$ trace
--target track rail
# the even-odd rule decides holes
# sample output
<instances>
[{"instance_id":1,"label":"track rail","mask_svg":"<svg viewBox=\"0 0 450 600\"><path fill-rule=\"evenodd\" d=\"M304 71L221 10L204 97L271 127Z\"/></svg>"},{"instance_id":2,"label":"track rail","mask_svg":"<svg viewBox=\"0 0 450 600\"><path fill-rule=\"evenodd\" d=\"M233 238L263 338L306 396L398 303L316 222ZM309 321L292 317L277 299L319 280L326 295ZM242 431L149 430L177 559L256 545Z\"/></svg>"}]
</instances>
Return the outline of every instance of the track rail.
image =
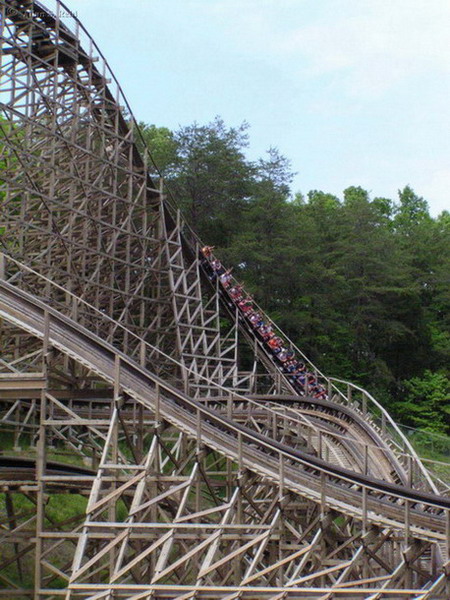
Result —
<instances>
[{"instance_id":1,"label":"track rail","mask_svg":"<svg viewBox=\"0 0 450 600\"><path fill-rule=\"evenodd\" d=\"M64 476L64 480L52 485L52 487L62 487L66 491L69 484L71 488L79 488L90 489L92 481L95 477L96 472L91 469L50 460L47 463L46 471L48 476ZM36 479L36 459L13 456L0 455L0 483L0 487L7 482L9 487L14 487L14 482L22 484L24 480L30 480L32 481ZM70 484L69 478L76 478L78 482ZM82 478L85 484L80 483Z\"/></svg>"},{"instance_id":2,"label":"track rail","mask_svg":"<svg viewBox=\"0 0 450 600\"><path fill-rule=\"evenodd\" d=\"M359 441L353 440L354 451L359 452L361 459L366 453L373 459L364 466L365 472L387 481L405 483L406 479L404 470L397 460L398 452L394 453L389 443L374 428L370 420L366 422L367 417L342 402L336 404L337 413L349 418L360 431ZM50 302L65 314L70 306L69 313L77 313L79 306L83 306L94 318L104 320L106 330L113 323L113 319L49 279L7 255L0 255L0 259L5 261L5 272L11 269L14 274L10 280L16 284L29 274L37 277L45 288L54 288L56 296L62 291L66 297L65 304ZM303 414L303 409L295 407L296 402L290 402L289 421L295 421L318 437L322 426L325 433L336 425L336 417L322 414L321 422L313 422L310 417ZM402 460L410 463L411 467L418 465L421 469L414 469L416 474L412 479L416 486L425 489L430 488L432 492L436 491L435 487L429 486L430 480L422 477L421 464L416 455L401 455ZM249 411L260 410L261 406L260 400L233 394L234 399L233 404L245 403ZM263 409L267 417L271 411L272 416L285 412L285 408L277 407L277 396L272 395L264 397L271 402ZM149 344L144 344L149 353L175 364L175 360ZM216 406L216 394L229 394L228 389L215 385L213 398L209 399L202 398L203 402ZM316 399L303 396L290 396L295 399L300 408L305 401L319 408L322 404ZM343 442L334 436L326 442L332 446L333 455L339 454ZM136 337L120 323L115 326L121 329L123 334ZM357 470L362 462L356 456L350 467ZM338 459L337 464L350 466L347 460L343 461ZM183 381L174 383L179 389L183 389ZM280 396L280 405L286 404L284 396ZM177 362L177 367L183 371L183 365ZM342 422L342 428L346 429L346 424ZM339 396L332 397L340 400Z\"/></svg>"},{"instance_id":3,"label":"track rail","mask_svg":"<svg viewBox=\"0 0 450 600\"><path fill-rule=\"evenodd\" d=\"M74 60L75 55L79 63L92 70L92 85L103 89L106 71L116 87L118 100L125 105L132 116L132 113L120 86L100 50L77 19L69 19L70 26L66 26L59 17L59 11L65 8L62 3L54 2L55 8L53 13L41 3L34 2L39 9L39 18L45 26L40 29L40 34L46 44L53 44L52 38L47 32L51 30L58 30L62 44L60 48L64 57L64 52ZM367 428L366 445L374 443L381 448L384 457L382 462L387 460L391 466L386 471L386 478L390 479L390 473L395 471L395 479L405 482L407 478L406 467L401 462L401 450L385 438L379 435L375 428ZM295 392L287 376L277 368L266 349L243 318L239 318L238 323L244 336L257 350L259 359L272 374L281 378L287 388ZM183 223L181 239L182 249L188 263L194 264L198 259L198 249L203 245L192 229ZM345 404L345 399L330 379L326 377L296 348L298 355L302 357L321 381L327 384L330 398L331 392ZM163 206L164 217L169 230L173 230L180 215L173 203L165 199ZM428 476L407 440L402 438L403 445L413 457L418 469L422 469L423 478L431 491L436 491L433 482ZM92 49L99 54L105 66L105 72L103 76L93 63ZM134 145L132 163L141 170L145 168L145 163ZM121 111L118 111L119 131L125 136L128 131L128 126ZM112 105L116 103L114 94L105 86L105 101ZM226 296L223 289L219 295L225 308L229 309ZM19 23L22 18L19 11L8 16ZM156 192L155 185L147 174L148 189ZM385 410L382 417L395 427ZM134 121L136 133L143 140L139 129ZM11 5L22 6L25 2L16 2ZM62 68L70 68L63 63ZM66 17L71 14L68 10Z\"/></svg>"},{"instance_id":4,"label":"track rail","mask_svg":"<svg viewBox=\"0 0 450 600\"><path fill-rule=\"evenodd\" d=\"M355 470L368 473L376 478L407 485L407 477L402 466L398 461L396 456L390 449L388 445L373 428L372 424L350 408L339 403L305 396L291 395L258 395L249 397L287 415L291 414L295 416L299 413L307 417L320 433L328 433L327 439L331 444L331 450L339 455L340 450L344 450L347 457L347 466L352 465Z\"/></svg>"},{"instance_id":5,"label":"track rail","mask_svg":"<svg viewBox=\"0 0 450 600\"><path fill-rule=\"evenodd\" d=\"M18 580L26 552L35 552L35 586L23 597L124 597L243 598L354 597L370 600L407 596L419 600L431 600L444 585L441 567L448 568L450 520L449 499L437 493L418 459L387 413L366 393L349 384L347 394L332 379L324 377L297 348L296 352L326 389L331 404L318 403L301 393L293 405L281 398L252 399L238 392L256 390L253 376L262 365L272 391L290 390L289 381L234 303L230 304L222 285L211 282L201 263L201 240L184 221L176 205L152 182L148 168L152 156L138 151L135 141L141 135L120 87L94 40L59 0L48 0L46 7L33 0L0 0L2 36L2 78L6 84L0 105L12 127L2 126L7 160L1 191L5 193L5 246L22 262L0 263L0 288L0 317L7 321L3 367L12 373L37 367L43 381L27 407L16 385L17 406L9 407L4 424L13 426L15 443L23 435L37 442L36 464L26 460L15 470L5 456L3 488L8 515L11 563L16 561ZM108 382L111 418L80 417L77 405L54 397L51 386L84 389ZM68 491L90 496L77 513L75 529L46 528L47 490L62 491L65 483ZM46 460L45 444L56 440L99 465L94 476ZM255 348L253 372L239 372L238 351L241 338ZM31 489L36 505L30 509L31 529L14 507L16 493L26 495ZM232 345L219 323L224 307L232 317ZM220 568L231 560L237 563L232 582ZM67 565L60 565L64 544L75 550ZM69 584L68 591L49 589L59 577ZM15 584L6 581L9 597L22 594ZM128 509L125 523L116 511L123 500ZM325 587L300 591L300 583ZM164 529L168 538L153 552ZM192 532L179 534L191 519ZM144 538L150 546L139 556ZM415 581L423 591L408 590ZM139 407L127 418L129 407ZM168 585L157 589L166 576ZM261 587L248 586L259 579ZM218 507L212 518L211 503ZM339 587L349 581L349 591Z\"/></svg>"},{"instance_id":6,"label":"track rail","mask_svg":"<svg viewBox=\"0 0 450 600\"><path fill-rule=\"evenodd\" d=\"M324 375L307 357L277 326L251 296L252 311L257 312L263 320L283 341L284 346L292 350L295 358L303 362L306 376L310 375L322 391L318 396L310 392L308 383L298 384L279 362L258 333L256 327L251 325L248 317L232 297L229 290L234 285L242 289L242 298L249 297L242 286L231 276L228 284L224 285L220 280L219 273L213 267L214 257L212 254L208 257L203 256L200 261L207 280L217 287L221 304L231 317L236 310L238 314L238 324L243 335L256 351L260 360L271 373L283 383L284 390L288 390L298 398L298 407L304 406L302 399L307 398L309 405L321 406L322 399L333 400L335 405L339 404L346 415L355 422L357 426L361 424L362 440L366 445L376 444L382 450L379 458L380 462L390 466L384 470L384 478L392 481L392 476L398 481L405 483L408 478L409 465L404 463L404 452L406 448L429 490L435 493L439 490L414 450L386 409L365 390L351 383ZM361 395L361 403L352 399L352 390ZM348 396L344 395L338 385L340 383L346 386ZM374 412L381 414L381 424L376 424ZM300 413L307 419L311 418L308 413L300 409ZM332 417L329 425L334 426ZM293 402L291 402L292 408L296 410ZM278 401L274 396L272 402Z\"/></svg>"},{"instance_id":7,"label":"track rail","mask_svg":"<svg viewBox=\"0 0 450 600\"><path fill-rule=\"evenodd\" d=\"M113 382L116 363L120 362L120 387L137 400L152 408L158 401L162 416L190 436L196 436L199 419L204 443L249 469L273 481L279 480L280 463L283 463L285 488L318 502L325 497L330 508L381 526L386 526L403 531L405 527L405 512L407 512L410 531L415 537L432 541L445 541L450 511L450 499L387 482L331 465L320 459L303 453L268 438L232 421L201 403L185 395L131 361L128 357L66 317L24 292L5 282L0 281L0 316L42 339L48 330L49 341L55 347L84 364L108 381Z\"/></svg>"}]
</instances>

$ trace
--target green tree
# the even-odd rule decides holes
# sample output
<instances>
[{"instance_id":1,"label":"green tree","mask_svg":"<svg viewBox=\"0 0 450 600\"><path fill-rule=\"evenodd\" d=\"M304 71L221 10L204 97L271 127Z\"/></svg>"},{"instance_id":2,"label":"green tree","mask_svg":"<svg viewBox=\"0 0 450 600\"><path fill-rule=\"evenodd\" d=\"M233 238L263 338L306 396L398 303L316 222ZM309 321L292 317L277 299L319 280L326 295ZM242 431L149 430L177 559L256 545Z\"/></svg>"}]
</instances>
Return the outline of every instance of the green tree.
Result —
<instances>
[{"instance_id":1,"label":"green tree","mask_svg":"<svg viewBox=\"0 0 450 600\"><path fill-rule=\"evenodd\" d=\"M291 223L292 207L288 202L290 191L289 185L293 177L289 161L274 148L270 148L266 158L261 158L254 167L249 188L250 193L241 216L239 227L228 250L225 250L224 255L237 265L241 274L261 301L270 309L277 310L286 298L286 290L290 284L292 240L291 232L287 224Z\"/></svg>"},{"instance_id":2,"label":"green tree","mask_svg":"<svg viewBox=\"0 0 450 600\"><path fill-rule=\"evenodd\" d=\"M168 177L168 183L189 221L204 240L216 246L223 246L228 244L240 225L240 215L251 193L255 166L245 158L244 149L248 144L247 126L246 122L236 128L228 128L218 116L213 122L203 126L196 124L181 128L173 134L177 147L177 162Z\"/></svg>"},{"instance_id":3,"label":"green tree","mask_svg":"<svg viewBox=\"0 0 450 600\"><path fill-rule=\"evenodd\" d=\"M409 235L413 234L417 227L425 222L429 223L430 219L428 204L422 197L417 196L410 186L407 186L398 192L399 198L399 204L397 207L394 222L394 226L405 234Z\"/></svg>"},{"instance_id":4,"label":"green tree","mask_svg":"<svg viewBox=\"0 0 450 600\"><path fill-rule=\"evenodd\" d=\"M394 406L395 411L403 423L418 428L438 433L450 434L450 379L443 373L426 370L422 377L414 377L404 382L404 395L401 401L397 402Z\"/></svg>"},{"instance_id":5,"label":"green tree","mask_svg":"<svg viewBox=\"0 0 450 600\"><path fill-rule=\"evenodd\" d=\"M153 175L159 173L164 177L170 177L176 168L179 162L178 155L178 144L172 131L165 127L158 127L154 125L150 125L140 122L139 129L143 139L138 134L136 138L139 150L143 150L145 145L149 149L154 165L149 165Z\"/></svg>"},{"instance_id":6,"label":"green tree","mask_svg":"<svg viewBox=\"0 0 450 600\"><path fill-rule=\"evenodd\" d=\"M438 414L444 403L446 370L450 353L450 215L444 212L437 220L429 215L427 202L407 186L399 191L398 201L380 197L372 199L367 191L357 186L346 188L342 199L317 189L291 198L292 175L290 162L273 147L261 160L249 161L245 154L248 144L248 124L230 129L219 117L203 126L196 123L173 132L165 128L142 126L144 136L170 189L193 227L205 242L214 245L225 264L234 267L236 275L282 328L325 372L360 382L393 406L403 421L408 417L408 402L415 405L409 424L422 427L429 415Z\"/></svg>"}]
</instances>

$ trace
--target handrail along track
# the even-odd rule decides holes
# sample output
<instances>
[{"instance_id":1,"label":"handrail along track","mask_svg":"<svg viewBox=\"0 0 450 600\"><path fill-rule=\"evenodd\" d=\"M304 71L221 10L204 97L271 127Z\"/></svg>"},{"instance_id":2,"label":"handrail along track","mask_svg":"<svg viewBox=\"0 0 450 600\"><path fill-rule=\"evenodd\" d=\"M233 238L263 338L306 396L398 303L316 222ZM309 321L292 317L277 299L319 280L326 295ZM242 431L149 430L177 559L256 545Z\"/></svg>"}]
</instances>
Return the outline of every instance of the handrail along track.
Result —
<instances>
[{"instance_id":1,"label":"handrail along track","mask_svg":"<svg viewBox=\"0 0 450 600\"><path fill-rule=\"evenodd\" d=\"M145 404L154 400L156 385L162 393L160 409L168 421L175 421L177 426L190 435L195 435L197 414L201 416L202 432L207 443L235 460L239 459L236 450L236 439L240 438L248 448L242 459L247 467L270 477L276 477L280 459L297 466L286 466L286 486L294 491L303 490L307 480L311 497L317 500L320 494L320 477L304 473L304 466L326 475L330 480L327 484L327 500L331 506L362 519L362 495L350 486L356 486L369 492L367 519L380 525L385 525L404 530L404 507L398 504L399 500L416 505L410 512L411 529L418 538L445 541L446 515L450 514L450 499L386 482L331 465L320 459L302 453L259 434L222 416L198 401L188 397L133 362L125 355L69 319L6 282L0 281L0 316L42 338L47 318L51 345L73 356L106 379L112 381L116 355L121 363L121 385L129 394ZM342 486L333 483L335 478Z\"/></svg>"},{"instance_id":2,"label":"handrail along track","mask_svg":"<svg viewBox=\"0 0 450 600\"><path fill-rule=\"evenodd\" d=\"M39 2L35 2L41 19L46 23L47 27L57 29L69 50L77 52L82 63L89 64L93 74L92 85L102 85L107 76L113 81L117 91L116 96L105 86L105 101L112 103L121 102L127 109L134 129L145 149L144 161L133 144L133 163L143 170L148 161L153 162L151 155L146 148L143 137L120 85L114 75L99 48L83 26L63 3L54 2L55 9L51 11ZM368 402L381 412L383 423L388 423L390 428L401 441L401 448L392 437L380 436L375 431L374 435L378 437L377 443L384 448L383 452L390 460L399 478L405 480L405 465L401 465L402 453L406 448L409 455L413 457L413 462L421 477L431 490L438 490L407 439L400 431L388 413L368 394L364 392L364 404ZM183 222L181 237L183 250L188 262L196 263L202 243L190 226ZM330 395L332 392L334 401L347 405L349 401L331 379L324 376L292 342L272 323L273 327L282 335L309 366L326 384ZM163 206L164 215L169 228L174 228L181 216L172 197L168 198L167 193L172 196L167 188ZM255 345L260 359L270 368L271 359L261 342ZM241 330L250 342L256 340L255 335L246 325L245 320L241 319L237 321ZM94 50L101 58L104 68L103 75L92 63ZM118 112L120 131L128 132L128 126L121 112ZM158 194L156 186L147 172L148 188ZM352 409L370 419L366 405L361 411L353 404ZM65 11L65 21L72 25L73 32L59 17L61 10ZM289 384L287 377L278 370L277 374ZM219 297L226 309L226 301L222 293ZM255 304L259 311L264 314L261 308ZM369 435L366 442L371 443ZM83 47L89 49L84 52ZM20 20L20 11L17 16ZM22 4L18 1L17 6Z\"/></svg>"},{"instance_id":3,"label":"handrail along track","mask_svg":"<svg viewBox=\"0 0 450 600\"><path fill-rule=\"evenodd\" d=\"M210 301L215 302L215 318L219 319L219 305L233 313L219 284L211 286L200 262L202 241L184 221L174 201L157 188L146 166L153 161L146 148L142 157L132 136L144 140L120 87L98 47L77 19L57 0L51 0L54 12L34 0L0 0L2 16L6 6L19 9L8 16L11 38L1 47L19 91L12 91L10 104L2 105L8 118L33 132L23 150L19 139L6 130L6 144L26 174L12 168L8 174L13 200L45 205L48 217L30 224L30 238L38 240L34 253L11 253L29 265L5 256L13 272L0 268L0 315L12 326L42 340L42 369L46 371L46 348L55 348L48 361L70 357L88 382L91 372L114 390L110 407L116 421L121 410L118 392L156 416L148 434L159 453L166 451L157 438L166 425L182 447L187 437L196 453L191 475L176 473L190 487L205 447L228 467L231 461L238 469L227 471L227 485L236 499L248 474L270 490L261 500L280 517L288 499L301 497L305 513L290 512L295 528L305 526L311 513L317 514L318 532L309 538L317 561L324 553L320 537L337 512L345 517L345 530L357 548L349 562L346 541L327 555L331 565L323 570L322 582L330 571L333 591L350 575L364 574L364 568L353 571L370 540L378 537L381 547L387 539L385 558L392 550L401 563L394 568L376 557L372 562L379 577L364 577L370 586L382 580L382 588L393 582L404 567L408 572L403 581L408 585L409 561L424 558L416 579L427 587L417 600L429 600L436 589L442 590L442 575L435 575L449 557L450 500L442 496L410 445L386 411L364 390L346 383L348 394L342 393L339 381L326 377L295 347L297 353L326 384L330 403L326 406L306 396L298 398L296 407L273 394L266 401L235 393L242 390L236 350L233 367L215 371L215 364L223 358L219 327L208 333ZM135 456L130 463L119 449L116 466L108 459L114 427L107 422L108 436L99 436L104 449L92 490L69 584L70 589L89 594L89 585L81 575L97 554L96 528L104 528L102 516L93 506L104 507L123 484L128 491L147 468ZM42 451L36 462L37 520L36 550L43 550L45 489L52 466ZM255 348L255 355L275 382L285 377L237 310L233 327ZM153 326L157 337L166 325L176 328L178 349L166 351L173 338L147 338L140 332ZM135 503L159 490L165 498L162 468L148 488L132 496ZM389 463L389 468L369 469L356 457L359 450ZM50 567L44 551L36 561L36 581L42 586L41 567L61 575L57 561ZM57 418L39 422L40 449L52 427L65 427ZM41 392L41 420L48 401L64 413L64 405L45 390ZM77 139L73 123L81 119L89 132L87 144ZM171 552L169 542L156 563L156 580ZM255 566L264 555L265 541L253 555L251 551L245 556ZM187 318L184 330L179 323L192 308L192 314L202 313L202 322ZM330 446L336 460L324 460L321 441ZM194 594L200 598L204 569L200 569ZM244 535L238 534L241 549L230 552L235 557L247 548ZM99 160L95 162L89 135L98 142ZM198 327L190 346L183 345L182 335L189 341L189 328ZM132 509L126 527L141 527ZM201 366L195 365L198 344L204 344ZM294 569L300 574L311 552L305 548L306 555ZM298 536L284 536L287 552ZM112 518L111 537L123 526ZM26 161L40 157L30 168L36 180L27 172ZM20 226L25 224L12 210L12 223ZM379 425L369 413L371 406L382 419ZM189 558L202 548L205 541L186 553ZM86 172L79 171L76 156L81 156ZM306 451L301 450L305 436L312 440ZM63 161L57 162L59 154L71 161L69 170ZM50 229L60 244L54 252ZM153 302L158 302L163 296L153 322ZM33 264L44 270L48 278L29 267ZM81 229L71 228L71 222L84 221ZM280 533L272 522L273 543ZM310 572L305 578L291 579L297 582L317 577ZM54 176L62 176L62 184L53 186ZM168 522L146 523L141 524L166 527ZM340 448L347 452L345 461L338 458ZM83 250L78 238L81 231L86 243ZM86 262L71 262L80 253ZM102 228L114 255L110 257ZM100 57L100 65L95 66L94 50ZM282 528L289 525L289 517L283 516ZM114 578L106 584L110 594L114 584ZM372 559L369 550L365 559L367 568ZM148 286L147 272L156 273ZM253 492L250 482L242 497ZM297 447L289 445L298 432ZM55 255L65 259L53 266ZM121 106L126 106L130 116L126 119ZM204 566L215 553L208 551ZM209 346L209 335L219 344ZM63 119L57 111L68 108ZM54 128L47 127L47 112ZM97 246L97 253L89 254L91 246ZM119 235L122 245L114 252ZM49 151L41 151L47 139ZM382 598L383 593L363 597ZM217 357L210 349L220 347ZM66 275L72 278L65 290ZM116 92L109 90L109 78ZM210 487L211 498L218 499Z\"/></svg>"}]
</instances>

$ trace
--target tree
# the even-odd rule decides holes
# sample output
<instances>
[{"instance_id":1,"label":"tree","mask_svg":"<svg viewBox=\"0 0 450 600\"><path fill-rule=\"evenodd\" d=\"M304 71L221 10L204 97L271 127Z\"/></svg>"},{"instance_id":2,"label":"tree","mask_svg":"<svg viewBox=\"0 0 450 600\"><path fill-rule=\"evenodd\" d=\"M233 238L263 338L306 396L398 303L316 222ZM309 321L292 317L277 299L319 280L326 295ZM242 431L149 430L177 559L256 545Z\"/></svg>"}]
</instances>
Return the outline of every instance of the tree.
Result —
<instances>
[{"instance_id":1,"label":"tree","mask_svg":"<svg viewBox=\"0 0 450 600\"><path fill-rule=\"evenodd\" d=\"M430 218L428 204L423 198L416 195L410 186L407 186L398 192L399 200L394 221L394 226L405 234L409 235L413 233L418 226L425 222L429 222Z\"/></svg>"},{"instance_id":2,"label":"tree","mask_svg":"<svg viewBox=\"0 0 450 600\"><path fill-rule=\"evenodd\" d=\"M407 186L400 191L398 203L386 198L371 198L367 191L357 185L346 188L342 199L319 190L312 190L306 195L291 196L292 171L289 161L272 146L265 157L253 162L245 156L248 140L248 126L245 122L237 128L227 127L219 117L205 125L193 124L173 132L165 128L143 126L144 135L166 182L191 224L205 242L217 246L217 253L227 266L234 266L234 273L281 327L324 372L360 382L395 408L403 420L407 419L409 403L414 405L409 423L422 426L429 417L441 411L449 374L446 370L450 353L450 295L448 291L450 264L450 215L444 212L437 220L429 215L427 202Z\"/></svg>"},{"instance_id":3,"label":"tree","mask_svg":"<svg viewBox=\"0 0 450 600\"><path fill-rule=\"evenodd\" d=\"M241 224L224 256L239 265L240 272L250 284L252 290L269 309L277 310L287 297L285 292L290 283L290 254L293 247L290 229L287 225L292 223L292 214L293 208L288 202L290 191L289 185L293 177L289 161L274 148L270 148L266 158L261 158L255 166L249 188L250 193L241 216Z\"/></svg>"},{"instance_id":4,"label":"tree","mask_svg":"<svg viewBox=\"0 0 450 600\"><path fill-rule=\"evenodd\" d=\"M140 122L139 129L142 135L143 141L139 135L136 136L138 146L142 151L145 145L150 151L154 165L150 165L152 174L160 173L165 178L170 178L179 163L178 154L178 144L172 131L165 127L158 127Z\"/></svg>"},{"instance_id":5,"label":"tree","mask_svg":"<svg viewBox=\"0 0 450 600\"><path fill-rule=\"evenodd\" d=\"M422 377L414 377L403 382L404 394L403 399L394 405L394 409L402 422L414 427L437 433L450 434L450 379L443 373L426 370Z\"/></svg>"},{"instance_id":6,"label":"tree","mask_svg":"<svg viewBox=\"0 0 450 600\"><path fill-rule=\"evenodd\" d=\"M269 184L273 191L279 193L286 201L289 197L291 192L290 187L295 174L291 169L291 162L280 153L278 149L271 146L267 152L268 157L259 159L257 167L257 178L261 183L265 182Z\"/></svg>"},{"instance_id":7,"label":"tree","mask_svg":"<svg viewBox=\"0 0 450 600\"><path fill-rule=\"evenodd\" d=\"M227 128L221 118L217 117L213 122L203 126L196 124L181 128L173 134L177 147L177 160L168 177L168 183L189 221L204 240L213 245L227 245L240 223L240 215L251 193L251 188L256 167L244 156L244 148L248 145L247 126L246 122L236 128Z\"/></svg>"}]
</instances>

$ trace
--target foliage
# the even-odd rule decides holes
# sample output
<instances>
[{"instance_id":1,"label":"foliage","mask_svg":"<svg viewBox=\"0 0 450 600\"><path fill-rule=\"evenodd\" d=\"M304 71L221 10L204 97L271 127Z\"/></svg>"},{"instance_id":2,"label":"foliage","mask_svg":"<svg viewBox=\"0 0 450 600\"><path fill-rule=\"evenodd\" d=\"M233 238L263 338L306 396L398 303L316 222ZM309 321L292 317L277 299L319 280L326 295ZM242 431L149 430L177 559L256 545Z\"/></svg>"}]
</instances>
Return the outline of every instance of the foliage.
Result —
<instances>
[{"instance_id":1,"label":"foliage","mask_svg":"<svg viewBox=\"0 0 450 600\"><path fill-rule=\"evenodd\" d=\"M8 220L7 216L17 216L20 212L22 204L22 196L13 192L14 187L10 185L10 180L16 177L18 161L16 149L22 141L24 134L22 130L16 127L13 121L7 119L2 115L0 115L0 251L3 247L13 252L17 241L6 234L8 234L5 224ZM8 194L5 193L8 188Z\"/></svg>"},{"instance_id":2,"label":"foliage","mask_svg":"<svg viewBox=\"0 0 450 600\"><path fill-rule=\"evenodd\" d=\"M404 400L396 406L394 406L403 422L417 428L436 433L450 433L450 379L443 372L433 372L427 369L421 377L414 377L403 382L405 393Z\"/></svg>"},{"instance_id":3,"label":"foliage","mask_svg":"<svg viewBox=\"0 0 450 600\"><path fill-rule=\"evenodd\" d=\"M437 219L430 216L427 202L407 186L400 190L396 201L388 198L371 198L367 191L357 186L348 187L341 198L319 190L292 196L291 186L293 175L289 161L273 147L261 160L249 161L245 154L248 144L248 124L228 128L219 117L204 127L196 123L173 132L153 126L144 126L144 135L166 181L190 223L206 243L216 246L218 254L282 328L324 372L361 383L388 405L405 422L425 427L427 419L435 421L435 430L448 431L444 411L448 397L442 378L448 377L450 350L450 214L444 211Z\"/></svg>"}]
</instances>

